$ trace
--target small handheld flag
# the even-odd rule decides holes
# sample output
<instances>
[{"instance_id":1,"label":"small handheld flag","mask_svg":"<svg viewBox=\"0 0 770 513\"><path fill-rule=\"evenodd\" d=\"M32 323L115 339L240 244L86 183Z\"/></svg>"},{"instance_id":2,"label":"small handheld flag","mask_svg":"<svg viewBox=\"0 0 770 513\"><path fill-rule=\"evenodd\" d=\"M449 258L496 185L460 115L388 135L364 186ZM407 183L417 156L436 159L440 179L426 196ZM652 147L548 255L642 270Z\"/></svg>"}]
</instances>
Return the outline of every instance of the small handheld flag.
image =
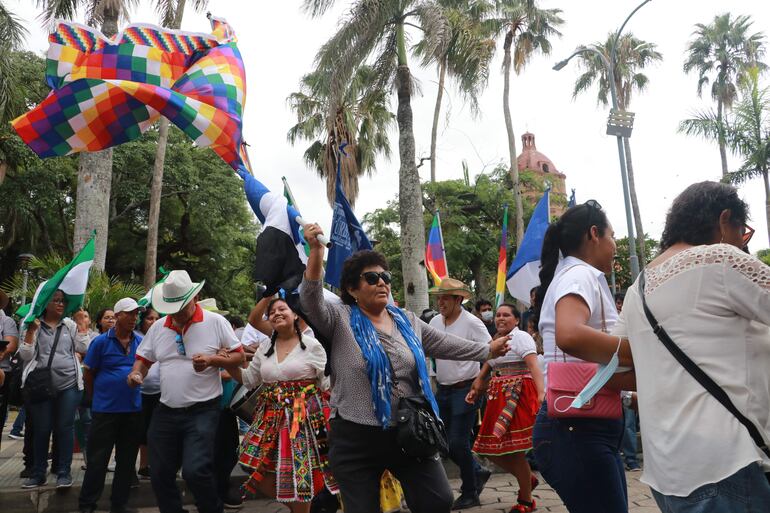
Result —
<instances>
[{"instance_id":1,"label":"small handheld flag","mask_svg":"<svg viewBox=\"0 0 770 513\"><path fill-rule=\"evenodd\" d=\"M495 310L504 302L506 279L507 255L507 243L508 221L508 206L507 203L504 207L504 213L500 247L499 252L498 267L495 302Z\"/></svg>"},{"instance_id":2,"label":"small handheld flag","mask_svg":"<svg viewBox=\"0 0 770 513\"><path fill-rule=\"evenodd\" d=\"M70 263L55 273L54 276L39 285L34 295L29 310L21 322L26 326L42 315L52 296L57 290L61 290L65 296L65 303L64 316L69 316L82 306L88 282L89 272L94 260L95 240L95 231L91 238Z\"/></svg>"},{"instance_id":3,"label":"small handheld flag","mask_svg":"<svg viewBox=\"0 0 770 513\"><path fill-rule=\"evenodd\" d=\"M442 280L448 276L448 270L441 228L439 211L437 210L434 216L429 233L425 259L425 265L430 274L435 286L438 286Z\"/></svg>"}]
</instances>

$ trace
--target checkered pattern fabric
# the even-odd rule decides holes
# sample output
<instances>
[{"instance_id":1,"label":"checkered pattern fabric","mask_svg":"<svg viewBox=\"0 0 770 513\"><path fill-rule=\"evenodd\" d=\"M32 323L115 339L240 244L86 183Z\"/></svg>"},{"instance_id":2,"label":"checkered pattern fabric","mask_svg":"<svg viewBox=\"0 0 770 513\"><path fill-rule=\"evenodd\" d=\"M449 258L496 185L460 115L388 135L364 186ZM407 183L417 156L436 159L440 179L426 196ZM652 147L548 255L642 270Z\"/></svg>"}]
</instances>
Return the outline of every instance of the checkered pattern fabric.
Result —
<instances>
[{"instance_id":1,"label":"checkered pattern fabric","mask_svg":"<svg viewBox=\"0 0 770 513\"><path fill-rule=\"evenodd\" d=\"M213 36L186 33L145 25L130 25L112 41L94 29L74 23L60 22L49 38L46 78L53 91L41 104L12 122L13 127L24 141L41 157L61 156L82 151L96 151L134 140L163 114L202 147L210 147L236 170L240 164L242 114L245 97L245 74L242 59L233 39L220 41ZM223 20L216 19L218 33L232 35L232 31Z\"/></svg>"}]
</instances>

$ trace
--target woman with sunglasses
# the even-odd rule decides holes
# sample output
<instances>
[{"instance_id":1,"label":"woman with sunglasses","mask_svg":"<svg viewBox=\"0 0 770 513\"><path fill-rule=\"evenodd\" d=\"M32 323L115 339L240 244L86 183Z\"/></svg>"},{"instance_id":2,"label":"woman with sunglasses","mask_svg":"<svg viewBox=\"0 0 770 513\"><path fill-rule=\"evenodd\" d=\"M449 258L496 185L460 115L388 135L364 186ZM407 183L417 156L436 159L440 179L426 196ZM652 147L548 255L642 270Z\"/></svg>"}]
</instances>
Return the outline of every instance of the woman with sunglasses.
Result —
<instances>
[{"instance_id":1,"label":"woman with sunglasses","mask_svg":"<svg viewBox=\"0 0 770 513\"><path fill-rule=\"evenodd\" d=\"M83 387L82 369L75 352L85 352L89 341L87 331L79 332L74 321L64 315L68 300L60 289L53 293L41 317L35 320L22 330L23 343L19 349L20 358L25 362L22 378L22 388L33 369L46 367L50 363L51 382L56 392L55 397L42 400L32 398L25 403L25 408L32 421L33 429L33 475L23 483L22 488L37 488L46 484L47 459L51 434L55 434L56 444L52 471L56 476L56 488L67 488L72 486L71 468L74 438L74 424L76 411L81 399Z\"/></svg>"},{"instance_id":2,"label":"woman with sunglasses","mask_svg":"<svg viewBox=\"0 0 770 513\"><path fill-rule=\"evenodd\" d=\"M326 487L335 494L338 489L329 469L326 444L328 404L321 391L327 387L325 375L326 353L320 342L300 331L299 318L284 299L272 299L267 308L268 319L273 331L270 339L262 342L247 368L233 371L231 376L250 390L261 386L253 423L242 441L240 453L240 464L250 469L250 477L242 487L253 494L257 490L286 504L293 513L308 513L313 496ZM300 465L304 472L298 472L295 465Z\"/></svg>"},{"instance_id":3,"label":"woman with sunglasses","mask_svg":"<svg viewBox=\"0 0 770 513\"><path fill-rule=\"evenodd\" d=\"M317 240L322 231L317 224L307 224L303 229L311 250L300 294L301 306L313 325L331 341L331 376L332 382L329 459L342 494L345 509L359 513L379 513L380 479L385 470L389 470L401 484L411 513L448 513L453 503L453 495L438 455L419 459L407 457L396 440L395 415L401 397L422 396L435 413L437 409L427 372L425 355L443 359L485 361L507 352L507 338L500 338L488 344L468 341L432 328L414 315L389 304L392 278L383 255L373 251L359 251L344 262L340 283L342 305L324 301L321 279L324 246Z\"/></svg>"},{"instance_id":4,"label":"woman with sunglasses","mask_svg":"<svg viewBox=\"0 0 770 513\"><path fill-rule=\"evenodd\" d=\"M558 221L549 226L545 235L541 255L540 285L535 303L546 364L545 380L548 391L549 362L592 362L607 364L618 352L620 366L632 366L628 343L608 333L617 320L618 315L605 275L611 273L616 248L613 230L604 211L596 201L592 200L567 210ZM619 451L623 430L623 418L607 418L549 417L547 405L544 401L536 418L533 434L534 456L541 474L557 493L570 513L624 513L628 511L625 472ZM620 389L633 390L633 373L625 372L614 377L605 387L619 387L616 392L620 404Z\"/></svg>"},{"instance_id":5,"label":"woman with sunglasses","mask_svg":"<svg viewBox=\"0 0 770 513\"><path fill-rule=\"evenodd\" d=\"M755 427L765 442L770 441L770 374L770 268L744 251L752 231L746 226L748 208L733 186L715 182L702 182L691 185L675 199L668 213L660 245L661 251L627 292L617 334L630 338L638 384L638 401L644 450L644 467L641 481L649 485L662 513L692 512L706 513L770 511L770 487L764 473L770 471L770 459L755 443L747 429L679 364L653 330L643 308L642 293L650 311L674 343L725 392L733 404Z\"/></svg>"}]
</instances>

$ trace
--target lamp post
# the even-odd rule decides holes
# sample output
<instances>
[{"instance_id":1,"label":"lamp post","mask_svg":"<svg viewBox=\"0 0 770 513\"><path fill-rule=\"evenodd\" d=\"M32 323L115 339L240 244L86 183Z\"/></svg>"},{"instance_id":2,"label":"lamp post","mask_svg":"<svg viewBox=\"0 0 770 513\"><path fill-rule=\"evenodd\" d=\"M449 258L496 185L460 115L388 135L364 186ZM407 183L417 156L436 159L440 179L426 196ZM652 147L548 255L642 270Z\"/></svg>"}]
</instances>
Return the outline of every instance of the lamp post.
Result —
<instances>
[{"instance_id":1,"label":"lamp post","mask_svg":"<svg viewBox=\"0 0 770 513\"><path fill-rule=\"evenodd\" d=\"M615 76L615 66L617 46L621 33L630 19L637 11L652 0L643 0L628 16L615 34L610 50L610 60L597 48L581 46L567 58L555 64L552 69L558 71L564 68L573 57L585 53L593 53L597 55L607 70L612 106L607 125L607 134L616 136L621 174L629 244L629 261L632 281L635 281L639 273L639 261L636 249L636 241L634 233L634 226L629 193L629 186L624 147L624 138L629 138L633 127L634 113L619 110L618 103Z\"/></svg>"}]
</instances>

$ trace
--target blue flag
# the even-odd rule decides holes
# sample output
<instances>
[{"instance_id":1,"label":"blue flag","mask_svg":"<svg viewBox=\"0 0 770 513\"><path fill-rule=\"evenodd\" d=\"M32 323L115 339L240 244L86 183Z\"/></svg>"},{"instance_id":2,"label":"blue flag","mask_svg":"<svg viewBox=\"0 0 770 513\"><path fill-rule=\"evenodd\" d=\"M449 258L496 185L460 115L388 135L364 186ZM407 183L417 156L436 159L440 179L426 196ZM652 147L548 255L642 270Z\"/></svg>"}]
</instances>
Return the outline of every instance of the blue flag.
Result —
<instances>
[{"instance_id":1,"label":"blue flag","mask_svg":"<svg viewBox=\"0 0 770 513\"><path fill-rule=\"evenodd\" d=\"M571 189L571 195L569 199L567 207L570 208L576 206L576 202L575 189Z\"/></svg>"},{"instance_id":2,"label":"blue flag","mask_svg":"<svg viewBox=\"0 0 770 513\"><path fill-rule=\"evenodd\" d=\"M507 273L507 284L510 295L528 305L530 301L530 290L539 284L539 275L540 261L544 237L550 221L549 216L550 207L549 200L550 189L546 189L543 196L536 206L531 217L519 249Z\"/></svg>"},{"instance_id":3,"label":"blue flag","mask_svg":"<svg viewBox=\"0 0 770 513\"><path fill-rule=\"evenodd\" d=\"M334 287L339 288L343 262L354 253L361 250L372 250L372 245L352 210L348 201L344 194L341 184L340 163L343 155L348 156L343 149L348 143L343 143L339 149L337 168L337 177L335 191L335 200L331 231L329 239L332 245L328 255L324 281Z\"/></svg>"}]
</instances>

